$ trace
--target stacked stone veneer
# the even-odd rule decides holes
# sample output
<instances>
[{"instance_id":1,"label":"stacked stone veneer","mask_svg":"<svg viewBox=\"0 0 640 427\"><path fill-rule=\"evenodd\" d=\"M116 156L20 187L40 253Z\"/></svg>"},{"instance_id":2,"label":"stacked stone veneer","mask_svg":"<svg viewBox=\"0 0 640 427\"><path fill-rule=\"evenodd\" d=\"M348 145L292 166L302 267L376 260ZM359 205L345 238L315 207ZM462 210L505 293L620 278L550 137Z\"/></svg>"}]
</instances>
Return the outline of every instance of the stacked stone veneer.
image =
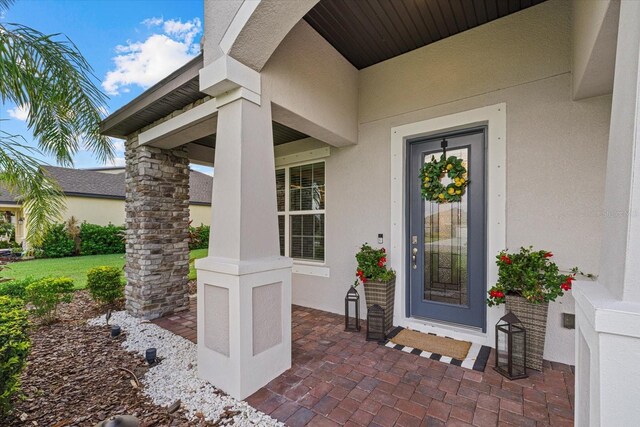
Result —
<instances>
[{"instance_id":1,"label":"stacked stone veneer","mask_svg":"<svg viewBox=\"0 0 640 427\"><path fill-rule=\"evenodd\" d=\"M188 239L189 205L189 162L184 147L168 150L146 146L138 146L138 136L132 136L126 142L126 258L125 275L127 282L125 290L127 311L134 316L149 319L187 309L189 304L188 289L189 256Z\"/></svg>"}]
</instances>

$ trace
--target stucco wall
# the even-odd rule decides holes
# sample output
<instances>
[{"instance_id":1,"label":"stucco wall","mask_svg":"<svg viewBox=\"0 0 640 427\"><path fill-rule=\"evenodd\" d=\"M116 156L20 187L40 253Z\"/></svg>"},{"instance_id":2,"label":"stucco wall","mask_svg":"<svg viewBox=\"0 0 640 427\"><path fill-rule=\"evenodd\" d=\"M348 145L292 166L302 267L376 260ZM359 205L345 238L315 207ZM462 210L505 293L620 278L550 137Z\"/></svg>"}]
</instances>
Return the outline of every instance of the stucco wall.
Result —
<instances>
[{"instance_id":1,"label":"stucco wall","mask_svg":"<svg viewBox=\"0 0 640 427\"><path fill-rule=\"evenodd\" d=\"M66 197L66 211L60 216L65 220L73 216L80 221L101 225L106 225L110 223L116 225L124 225L125 221L125 217L124 200L114 199L93 198L81 197Z\"/></svg>"},{"instance_id":2,"label":"stucco wall","mask_svg":"<svg viewBox=\"0 0 640 427\"><path fill-rule=\"evenodd\" d=\"M210 225L211 221L211 206L199 205L195 205L191 204L189 208L190 210L190 219L192 222L192 226L198 226L202 224L206 225Z\"/></svg>"},{"instance_id":3,"label":"stucco wall","mask_svg":"<svg viewBox=\"0 0 640 427\"><path fill-rule=\"evenodd\" d=\"M61 216L65 220L72 216L76 217L80 222L86 221L90 223L101 225L106 225L110 223L116 225L124 225L125 221L125 200L79 197L66 197L66 209ZM202 224L209 225L211 220L211 207L200 205L190 205L190 217L194 226Z\"/></svg>"},{"instance_id":4,"label":"stucco wall","mask_svg":"<svg viewBox=\"0 0 640 427\"><path fill-rule=\"evenodd\" d=\"M274 120L304 132L309 135L336 145L350 144L357 140L358 89L358 71L323 38L303 20L293 28L267 63L261 74L264 97L270 100L280 108L274 109L273 116ZM286 114L294 111L295 116Z\"/></svg>"},{"instance_id":5,"label":"stucco wall","mask_svg":"<svg viewBox=\"0 0 640 427\"><path fill-rule=\"evenodd\" d=\"M331 156L327 158L326 231L326 264L330 269L330 278L294 274L293 303L340 313L344 310L344 294L354 279L355 265L354 254L362 242L376 243L378 233L383 233L388 249L390 228L390 133L392 127L504 102L507 106L507 242L509 249L532 245L554 251L559 266L569 268L576 265L585 271L597 273L598 265L606 154L611 97L607 96L576 102L571 101L570 4L561 0L554 0L363 70L359 72L359 145L331 150ZM573 331L560 328L560 312L573 312L573 299L569 296L550 307L547 359L573 363Z\"/></svg>"}]
</instances>

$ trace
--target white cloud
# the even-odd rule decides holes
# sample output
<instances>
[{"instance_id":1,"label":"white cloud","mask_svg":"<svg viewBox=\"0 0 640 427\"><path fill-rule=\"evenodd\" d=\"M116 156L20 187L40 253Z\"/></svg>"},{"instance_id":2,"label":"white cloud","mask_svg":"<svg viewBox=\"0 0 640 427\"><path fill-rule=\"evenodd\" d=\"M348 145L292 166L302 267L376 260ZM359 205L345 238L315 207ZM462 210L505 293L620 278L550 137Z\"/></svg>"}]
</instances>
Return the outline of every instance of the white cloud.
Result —
<instances>
[{"instance_id":1,"label":"white cloud","mask_svg":"<svg viewBox=\"0 0 640 427\"><path fill-rule=\"evenodd\" d=\"M7 112L11 118L22 121L26 121L28 118L29 111L29 107L28 105L25 105L21 106L17 106L11 109L8 109Z\"/></svg>"},{"instance_id":2,"label":"white cloud","mask_svg":"<svg viewBox=\"0 0 640 427\"><path fill-rule=\"evenodd\" d=\"M154 84L195 56L199 51L199 43L195 42L196 37L202 30L201 21L197 18L184 22L177 20L164 20L160 18L152 17L141 22L148 27L157 27L162 30L153 34L143 41L129 41L124 45L115 46L116 55L113 59L116 68L107 73L102 83L103 87L108 94L115 95L128 92L133 85L146 88Z\"/></svg>"},{"instance_id":3,"label":"white cloud","mask_svg":"<svg viewBox=\"0 0 640 427\"><path fill-rule=\"evenodd\" d=\"M111 141L115 152L118 153L123 153L125 150L125 142L126 141L117 139L111 138L110 139Z\"/></svg>"},{"instance_id":4,"label":"white cloud","mask_svg":"<svg viewBox=\"0 0 640 427\"><path fill-rule=\"evenodd\" d=\"M115 157L114 159L108 162L109 166L120 167L126 166L125 165L125 158L123 157Z\"/></svg>"},{"instance_id":5,"label":"white cloud","mask_svg":"<svg viewBox=\"0 0 640 427\"><path fill-rule=\"evenodd\" d=\"M201 31L201 22L199 18L194 19L183 23L179 20L168 20L164 22L163 27L164 31L167 35L172 36L192 47L195 36Z\"/></svg>"},{"instance_id":6,"label":"white cloud","mask_svg":"<svg viewBox=\"0 0 640 427\"><path fill-rule=\"evenodd\" d=\"M153 17L151 18L147 18L140 23L148 27L156 26L161 25L164 21L162 17Z\"/></svg>"}]
</instances>

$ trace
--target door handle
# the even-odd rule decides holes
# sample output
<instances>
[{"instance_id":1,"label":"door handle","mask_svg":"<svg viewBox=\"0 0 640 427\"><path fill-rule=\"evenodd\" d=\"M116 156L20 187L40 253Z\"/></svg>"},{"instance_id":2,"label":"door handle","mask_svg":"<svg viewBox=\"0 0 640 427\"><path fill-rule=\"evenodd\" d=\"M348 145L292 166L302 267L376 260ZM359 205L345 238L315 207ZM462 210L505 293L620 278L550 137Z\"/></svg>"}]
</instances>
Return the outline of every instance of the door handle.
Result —
<instances>
[{"instance_id":1,"label":"door handle","mask_svg":"<svg viewBox=\"0 0 640 427\"><path fill-rule=\"evenodd\" d=\"M416 265L417 255L418 250L415 246L413 249L412 247L412 267L413 269L417 269L417 263Z\"/></svg>"}]
</instances>

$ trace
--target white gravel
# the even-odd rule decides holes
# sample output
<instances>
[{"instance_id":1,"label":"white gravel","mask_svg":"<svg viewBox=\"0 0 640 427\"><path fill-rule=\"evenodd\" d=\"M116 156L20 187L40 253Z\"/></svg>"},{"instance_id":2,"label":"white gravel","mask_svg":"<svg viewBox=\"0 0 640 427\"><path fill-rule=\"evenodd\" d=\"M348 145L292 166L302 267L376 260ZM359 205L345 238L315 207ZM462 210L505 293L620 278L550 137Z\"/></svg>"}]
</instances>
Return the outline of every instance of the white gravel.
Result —
<instances>
[{"instance_id":1,"label":"white gravel","mask_svg":"<svg viewBox=\"0 0 640 427\"><path fill-rule=\"evenodd\" d=\"M197 413L202 413L207 420L217 421L225 410L239 411L241 413L225 423L241 426L283 426L283 424L250 406L245 402L237 400L229 396L220 395L218 389L208 382L197 378L197 345L154 324L133 317L122 311L113 313L109 322L112 325L119 325L126 334L122 345L126 350L140 354L143 358L147 348L155 347L162 362L149 369L141 380L144 386L143 392L157 405L167 407L179 400L188 417L195 419ZM87 321L91 325L105 325L105 317L101 316Z\"/></svg>"}]
</instances>

